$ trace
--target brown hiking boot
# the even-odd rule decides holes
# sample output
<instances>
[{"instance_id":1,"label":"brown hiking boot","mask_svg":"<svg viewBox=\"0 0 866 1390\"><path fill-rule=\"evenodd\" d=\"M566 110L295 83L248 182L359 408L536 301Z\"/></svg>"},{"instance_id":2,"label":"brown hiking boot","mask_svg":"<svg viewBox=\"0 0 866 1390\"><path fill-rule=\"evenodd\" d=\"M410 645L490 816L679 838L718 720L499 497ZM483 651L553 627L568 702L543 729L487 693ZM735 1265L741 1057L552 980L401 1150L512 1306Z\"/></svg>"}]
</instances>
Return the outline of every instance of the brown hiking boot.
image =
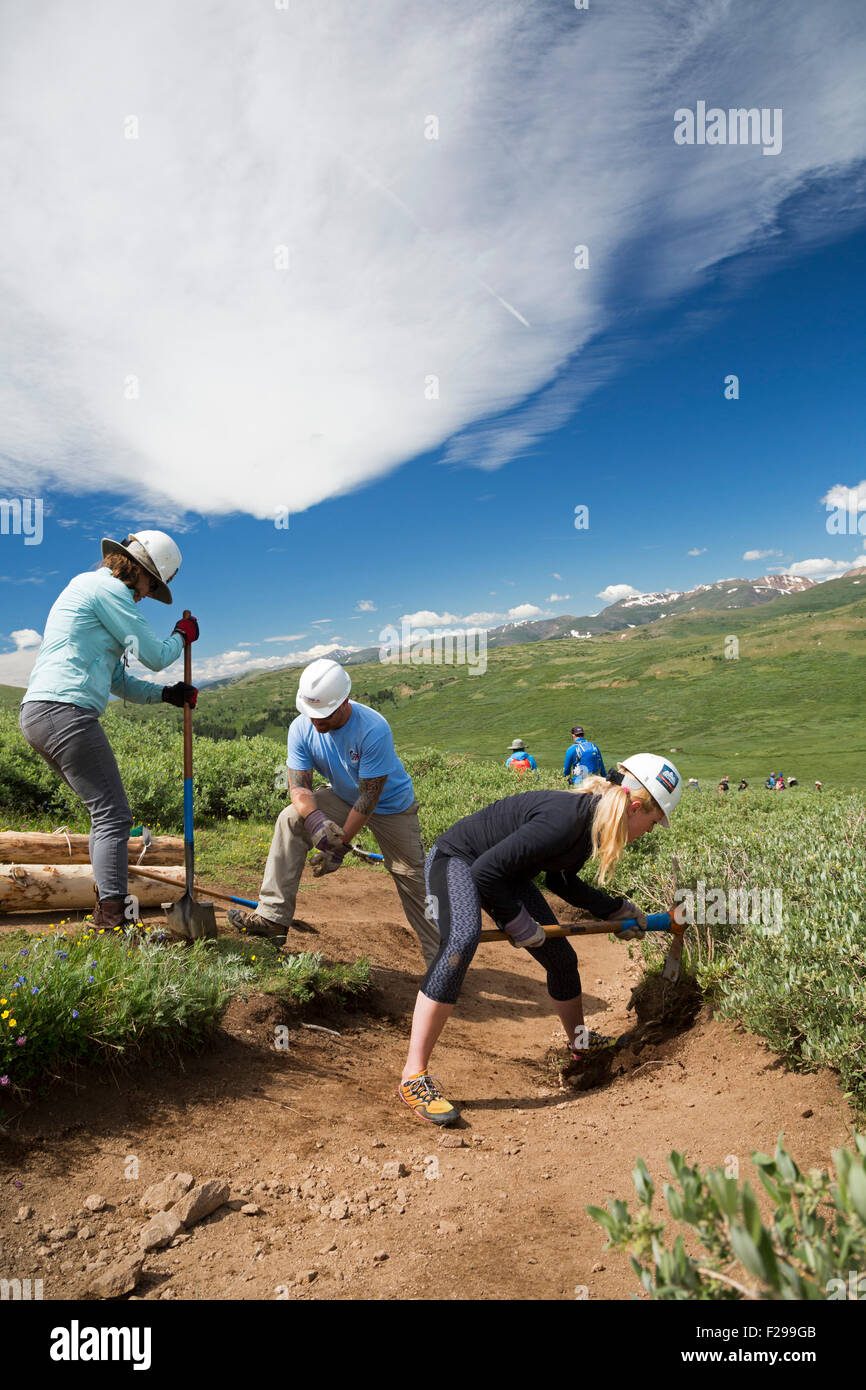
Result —
<instances>
[{"instance_id":1,"label":"brown hiking boot","mask_svg":"<svg viewBox=\"0 0 866 1390\"><path fill-rule=\"evenodd\" d=\"M92 914L91 925L97 929L102 928L107 930L130 925L126 915L126 898L100 898Z\"/></svg>"},{"instance_id":2,"label":"brown hiking boot","mask_svg":"<svg viewBox=\"0 0 866 1390\"><path fill-rule=\"evenodd\" d=\"M242 934L266 938L280 944L286 939L286 929L275 923L252 912L246 912L236 908L231 908L228 912L227 917L229 925Z\"/></svg>"}]
</instances>

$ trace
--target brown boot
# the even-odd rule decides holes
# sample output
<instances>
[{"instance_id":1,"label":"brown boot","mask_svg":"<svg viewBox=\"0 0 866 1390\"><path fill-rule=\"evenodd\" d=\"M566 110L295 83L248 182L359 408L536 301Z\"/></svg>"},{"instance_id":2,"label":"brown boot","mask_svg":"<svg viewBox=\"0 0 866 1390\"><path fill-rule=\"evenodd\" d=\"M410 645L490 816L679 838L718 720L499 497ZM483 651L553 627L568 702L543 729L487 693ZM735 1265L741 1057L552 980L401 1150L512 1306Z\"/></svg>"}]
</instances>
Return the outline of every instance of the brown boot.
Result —
<instances>
[{"instance_id":1,"label":"brown boot","mask_svg":"<svg viewBox=\"0 0 866 1390\"><path fill-rule=\"evenodd\" d=\"M112 929L129 925L125 914L126 908L126 898L99 898L92 916L92 926L96 928Z\"/></svg>"},{"instance_id":2,"label":"brown boot","mask_svg":"<svg viewBox=\"0 0 866 1390\"><path fill-rule=\"evenodd\" d=\"M287 929L252 912L245 912L233 907L227 914L229 925L242 934L261 937L271 940L278 944L284 942L286 935Z\"/></svg>"}]
</instances>

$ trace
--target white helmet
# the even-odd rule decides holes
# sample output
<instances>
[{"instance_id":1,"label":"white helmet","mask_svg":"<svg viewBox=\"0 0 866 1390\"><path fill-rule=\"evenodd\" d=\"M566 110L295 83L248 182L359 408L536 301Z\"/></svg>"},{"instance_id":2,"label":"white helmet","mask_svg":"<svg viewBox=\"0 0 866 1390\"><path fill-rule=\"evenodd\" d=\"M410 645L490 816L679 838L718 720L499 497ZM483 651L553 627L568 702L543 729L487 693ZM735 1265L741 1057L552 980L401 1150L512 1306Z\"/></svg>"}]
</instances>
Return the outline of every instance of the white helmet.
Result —
<instances>
[{"instance_id":1,"label":"white helmet","mask_svg":"<svg viewBox=\"0 0 866 1390\"><path fill-rule=\"evenodd\" d=\"M302 673L296 698L296 706L301 713L315 719L325 719L335 712L348 696L351 689L351 680L345 669L336 661L321 657L306 667Z\"/></svg>"},{"instance_id":2,"label":"white helmet","mask_svg":"<svg viewBox=\"0 0 866 1390\"><path fill-rule=\"evenodd\" d=\"M124 554L136 562L159 582L151 597L170 605L172 598L168 585L175 576L181 564L181 553L175 542L165 532L154 530L144 530L137 533L131 533L120 543L104 538L101 545L103 558L116 553Z\"/></svg>"},{"instance_id":3,"label":"white helmet","mask_svg":"<svg viewBox=\"0 0 866 1390\"><path fill-rule=\"evenodd\" d=\"M658 756L642 752L627 759L620 764L625 773L622 785L632 790L643 788L648 791L663 812L662 824L667 828L670 824L669 815L675 808L680 800L682 788L680 775L674 765Z\"/></svg>"}]
</instances>

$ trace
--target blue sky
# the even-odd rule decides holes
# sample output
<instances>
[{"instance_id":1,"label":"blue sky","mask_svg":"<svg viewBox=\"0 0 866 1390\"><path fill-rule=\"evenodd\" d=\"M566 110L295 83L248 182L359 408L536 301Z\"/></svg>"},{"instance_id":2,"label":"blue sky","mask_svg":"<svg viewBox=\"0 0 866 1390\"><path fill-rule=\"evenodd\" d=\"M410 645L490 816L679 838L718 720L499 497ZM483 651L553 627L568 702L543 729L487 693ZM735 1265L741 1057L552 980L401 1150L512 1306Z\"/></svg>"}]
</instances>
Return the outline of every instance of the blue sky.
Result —
<instances>
[{"instance_id":1,"label":"blue sky","mask_svg":"<svg viewBox=\"0 0 866 1390\"><path fill-rule=\"evenodd\" d=\"M635 27L622 3L592 28L526 34L520 5L482 6L465 44L478 78L471 102L451 71L452 32L419 33L414 75L386 78L381 108L359 107L350 157L335 148L340 126L332 112L279 158L309 195L303 211L277 200L259 231L269 250L284 226L290 282L253 268L247 230L230 229L205 157L195 197L161 171L193 115L182 105L143 156L134 180L166 179L154 260L137 224L119 260L94 214L103 191L132 176L102 129L107 102L123 112L140 106L147 146L148 84L106 92L81 125L105 156L105 177L71 208L80 233L50 302L26 244L44 235L35 213L19 200L21 232L3 276L19 335L0 347L7 425L0 466L0 497L41 496L46 514L41 546L0 534L0 681L23 684L49 605L68 578L97 561L99 537L149 525L173 531L185 555L174 593L202 622L195 658L203 679L281 663L331 647L373 645L381 628L408 615L425 627L597 610L628 587L645 592L781 571L823 579L858 561L865 537L828 535L825 496L857 486L866 506L863 423L866 212L862 68L866 21L853 30L851 6L828 4L817 29L810 5L767 6L743 28L737 7L667 3ZM673 110L706 95L710 103L781 107L786 123L782 150L674 146ZM256 83L241 122L228 123L215 142L246 158L235 193L255 192L261 142L279 81L299 58L272 56L267 33L248 35ZM677 59L644 93L644 119L619 128L634 93L618 71L627 58L644 69L660 44ZM351 88L358 42L391 73L387 25L337 42L336 65ZM145 73L150 42L155 74L165 6L126 15ZM325 3L300 39L315 54L342 7ZM428 109L441 110L443 148L425 148L415 126ZM43 174L66 189L65 153L43 143ZM21 22L20 54L65 38ZM134 366L142 397L108 401L105 379L127 382ZM199 258L213 274L193 272L184 257L193 213ZM219 292L238 264L247 271L244 295ZM534 55L539 81L517 80L526 43ZM600 133L579 134L589 92ZM575 242L589 245L589 270L570 263ZM577 504L589 507L588 530L572 525ZM389 146L395 111L410 130ZM739 400L724 399L727 375L739 377ZM290 507L288 531L272 524L278 506ZM174 614L150 604L152 621L172 625ZM556 83L574 104L563 124ZM503 92L521 109L500 117ZM438 399L425 393L430 372L438 377ZM226 92L204 93L222 112ZM226 43L217 26L204 48Z\"/></svg>"}]
</instances>

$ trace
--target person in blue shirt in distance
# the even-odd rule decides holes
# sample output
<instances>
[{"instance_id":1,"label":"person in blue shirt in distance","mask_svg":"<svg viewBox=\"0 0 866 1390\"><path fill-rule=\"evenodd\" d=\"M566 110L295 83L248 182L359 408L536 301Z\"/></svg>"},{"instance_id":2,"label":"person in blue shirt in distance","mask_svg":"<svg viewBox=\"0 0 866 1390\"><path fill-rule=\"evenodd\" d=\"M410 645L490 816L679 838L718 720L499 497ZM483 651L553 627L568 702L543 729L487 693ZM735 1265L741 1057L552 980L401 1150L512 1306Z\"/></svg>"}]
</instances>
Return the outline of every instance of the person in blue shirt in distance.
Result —
<instances>
[{"instance_id":1,"label":"person in blue shirt in distance","mask_svg":"<svg viewBox=\"0 0 866 1390\"><path fill-rule=\"evenodd\" d=\"M572 730L573 743L566 751L563 768L563 774L572 786L578 786L587 775L606 776L601 753L597 745L586 738L583 726L574 726Z\"/></svg>"}]
</instances>

